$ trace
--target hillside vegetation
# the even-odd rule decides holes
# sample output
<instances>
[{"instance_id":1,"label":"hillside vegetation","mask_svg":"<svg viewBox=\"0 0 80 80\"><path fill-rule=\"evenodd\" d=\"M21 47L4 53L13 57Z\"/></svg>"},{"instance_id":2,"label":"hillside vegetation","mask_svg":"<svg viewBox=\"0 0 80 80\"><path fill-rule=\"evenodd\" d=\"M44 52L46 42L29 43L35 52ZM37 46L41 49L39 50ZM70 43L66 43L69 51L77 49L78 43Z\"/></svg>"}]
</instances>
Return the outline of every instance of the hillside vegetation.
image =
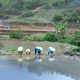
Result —
<instances>
[{"instance_id":1,"label":"hillside vegetation","mask_svg":"<svg viewBox=\"0 0 80 80\"><path fill-rule=\"evenodd\" d=\"M65 21L69 22L69 20L67 18L72 15L73 17L74 13L78 18L79 15L79 18L80 18L79 11L80 4L80 0L0 0L0 19L7 19L7 21L11 21L14 22L12 21L17 22L15 21L22 22L48 22L52 21L52 18L54 18L53 21L56 21L54 17L55 17L55 15L56 13L58 17L61 16L63 20L60 21L66 22ZM79 19L77 19L75 16L76 20L71 21L73 20L70 21L72 22L76 22L78 21L78 23L80 19ZM78 13L76 10L76 9L78 9ZM67 14L66 12L67 10ZM70 11L71 10L73 11ZM63 15L60 15L61 14Z\"/></svg>"}]
</instances>

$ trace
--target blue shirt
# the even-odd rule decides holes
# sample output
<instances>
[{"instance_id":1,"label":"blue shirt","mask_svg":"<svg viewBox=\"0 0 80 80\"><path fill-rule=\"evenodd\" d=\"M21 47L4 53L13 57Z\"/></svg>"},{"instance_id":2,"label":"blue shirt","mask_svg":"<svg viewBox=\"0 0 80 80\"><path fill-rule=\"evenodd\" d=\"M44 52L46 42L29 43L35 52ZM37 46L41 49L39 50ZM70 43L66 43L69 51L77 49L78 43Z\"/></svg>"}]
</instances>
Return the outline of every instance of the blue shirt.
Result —
<instances>
[{"instance_id":1,"label":"blue shirt","mask_svg":"<svg viewBox=\"0 0 80 80\"><path fill-rule=\"evenodd\" d=\"M35 48L37 51L42 50L42 47L37 47Z\"/></svg>"}]
</instances>

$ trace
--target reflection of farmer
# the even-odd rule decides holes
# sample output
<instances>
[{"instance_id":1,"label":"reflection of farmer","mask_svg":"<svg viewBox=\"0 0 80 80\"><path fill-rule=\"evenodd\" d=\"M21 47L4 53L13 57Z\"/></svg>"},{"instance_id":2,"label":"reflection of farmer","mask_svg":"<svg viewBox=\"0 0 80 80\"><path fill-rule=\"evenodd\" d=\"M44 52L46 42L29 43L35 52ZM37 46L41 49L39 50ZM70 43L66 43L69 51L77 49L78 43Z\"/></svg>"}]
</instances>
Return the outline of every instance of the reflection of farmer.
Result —
<instances>
[{"instance_id":1,"label":"reflection of farmer","mask_svg":"<svg viewBox=\"0 0 80 80\"><path fill-rule=\"evenodd\" d=\"M41 58L41 51L44 49L41 47L35 47L35 57L39 59Z\"/></svg>"},{"instance_id":2,"label":"reflection of farmer","mask_svg":"<svg viewBox=\"0 0 80 80\"><path fill-rule=\"evenodd\" d=\"M30 49L26 49L26 59L28 59L29 61L30 57L30 53L31 53Z\"/></svg>"},{"instance_id":3,"label":"reflection of farmer","mask_svg":"<svg viewBox=\"0 0 80 80\"><path fill-rule=\"evenodd\" d=\"M49 58L53 58L54 53L55 49L53 47L49 47L48 50L48 54Z\"/></svg>"},{"instance_id":4,"label":"reflection of farmer","mask_svg":"<svg viewBox=\"0 0 80 80\"><path fill-rule=\"evenodd\" d=\"M24 47L18 47L18 50L19 58L22 58L23 48Z\"/></svg>"}]
</instances>

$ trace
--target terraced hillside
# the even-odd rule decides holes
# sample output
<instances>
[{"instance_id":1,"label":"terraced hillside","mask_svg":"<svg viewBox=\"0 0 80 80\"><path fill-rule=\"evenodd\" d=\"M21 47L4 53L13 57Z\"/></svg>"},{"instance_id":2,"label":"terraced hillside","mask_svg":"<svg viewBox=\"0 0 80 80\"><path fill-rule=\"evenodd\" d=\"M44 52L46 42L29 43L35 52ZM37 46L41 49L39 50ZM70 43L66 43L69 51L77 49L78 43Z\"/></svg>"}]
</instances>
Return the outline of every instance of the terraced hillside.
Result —
<instances>
[{"instance_id":1,"label":"terraced hillside","mask_svg":"<svg viewBox=\"0 0 80 80\"><path fill-rule=\"evenodd\" d=\"M0 26L0 34L8 34L12 31L20 30L24 33L26 34L27 33L31 33L29 34L34 33L45 33L51 31L51 32L55 32L56 31L54 27L50 24L49 23L45 24L37 24L39 23L35 24L30 24L16 23L12 23L12 24L7 25L9 26L4 25L6 26Z\"/></svg>"},{"instance_id":2,"label":"terraced hillside","mask_svg":"<svg viewBox=\"0 0 80 80\"><path fill-rule=\"evenodd\" d=\"M53 15L55 15L57 13L68 10L69 9L79 8L80 6L80 0L0 0L0 16L1 20L3 18L8 20L6 21L13 22L31 22L29 23L34 22L50 22L52 19Z\"/></svg>"}]
</instances>

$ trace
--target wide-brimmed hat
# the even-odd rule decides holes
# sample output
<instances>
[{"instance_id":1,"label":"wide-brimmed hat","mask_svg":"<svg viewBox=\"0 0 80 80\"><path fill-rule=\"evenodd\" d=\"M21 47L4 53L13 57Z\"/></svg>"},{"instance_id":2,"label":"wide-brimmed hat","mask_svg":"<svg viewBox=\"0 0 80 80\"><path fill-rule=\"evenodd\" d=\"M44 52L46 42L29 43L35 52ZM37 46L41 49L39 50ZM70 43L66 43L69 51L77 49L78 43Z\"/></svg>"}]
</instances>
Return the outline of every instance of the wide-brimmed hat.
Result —
<instances>
[{"instance_id":1,"label":"wide-brimmed hat","mask_svg":"<svg viewBox=\"0 0 80 80\"><path fill-rule=\"evenodd\" d=\"M26 49L26 52L30 52L30 49Z\"/></svg>"},{"instance_id":2,"label":"wide-brimmed hat","mask_svg":"<svg viewBox=\"0 0 80 80\"><path fill-rule=\"evenodd\" d=\"M21 45L19 48L18 46L18 51L23 51L23 47Z\"/></svg>"},{"instance_id":3,"label":"wide-brimmed hat","mask_svg":"<svg viewBox=\"0 0 80 80\"><path fill-rule=\"evenodd\" d=\"M55 48L51 47L48 48L52 51L55 51Z\"/></svg>"}]
</instances>

